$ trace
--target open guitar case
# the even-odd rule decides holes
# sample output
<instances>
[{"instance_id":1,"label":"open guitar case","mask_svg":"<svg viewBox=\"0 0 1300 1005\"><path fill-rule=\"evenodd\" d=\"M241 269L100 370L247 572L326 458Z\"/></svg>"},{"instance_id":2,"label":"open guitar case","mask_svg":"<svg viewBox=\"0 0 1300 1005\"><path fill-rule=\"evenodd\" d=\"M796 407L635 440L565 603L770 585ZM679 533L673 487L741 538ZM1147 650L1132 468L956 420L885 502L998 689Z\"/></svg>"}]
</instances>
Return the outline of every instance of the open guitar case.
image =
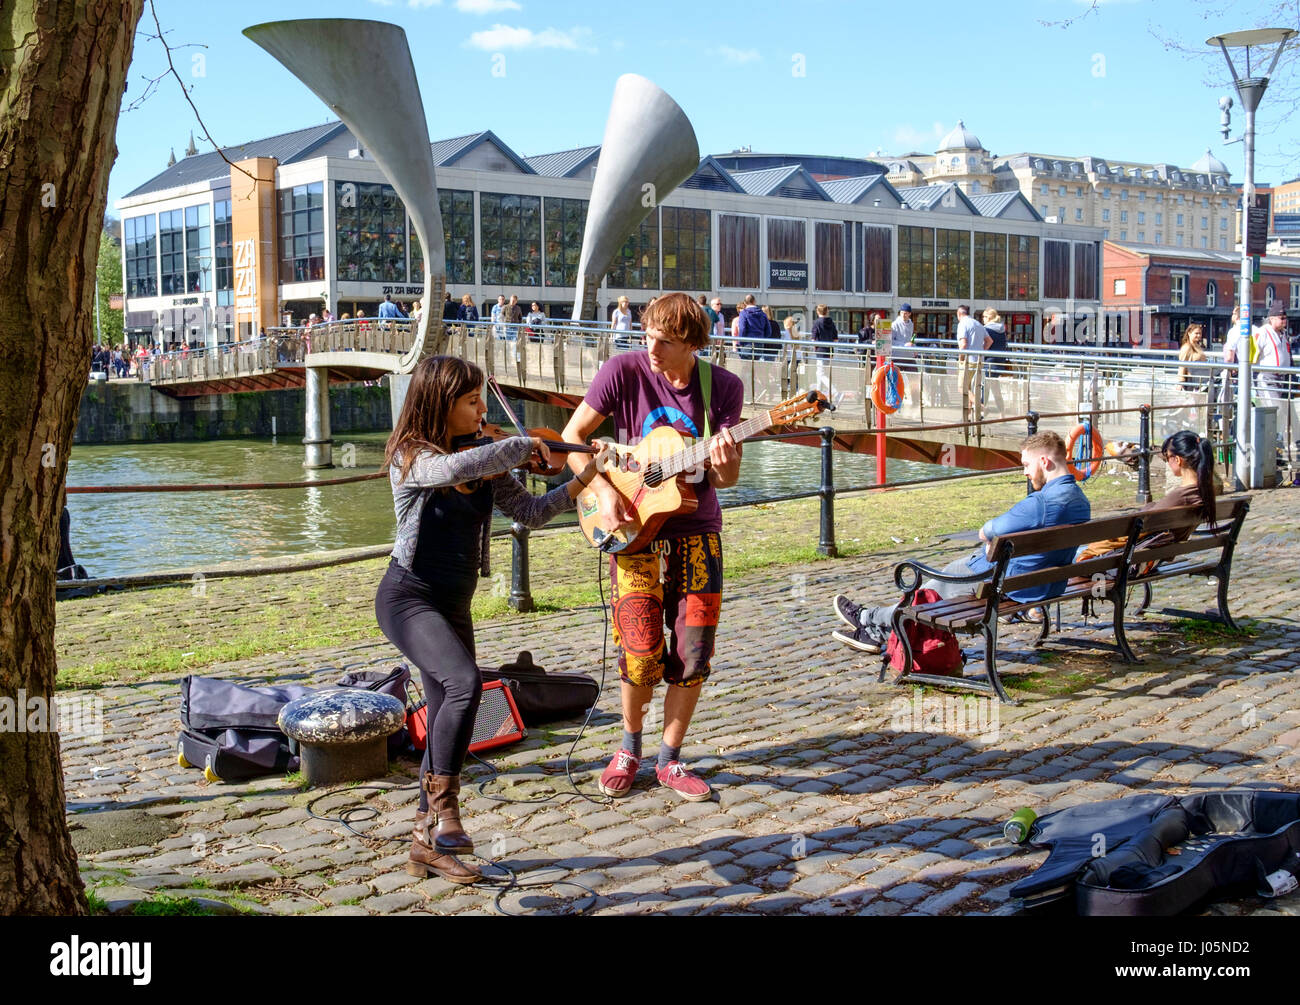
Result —
<instances>
[{"instance_id":1,"label":"open guitar case","mask_svg":"<svg viewBox=\"0 0 1300 1005\"><path fill-rule=\"evenodd\" d=\"M1036 872L1009 890L1029 910L1050 905L1082 915L1169 916L1212 901L1252 895L1271 896L1295 887L1293 879L1300 871L1300 793L1269 790L1228 790L1183 796L1148 794L1077 806L1044 815L1032 824L1027 842L1035 847L1052 849L1047 860Z\"/></svg>"}]
</instances>

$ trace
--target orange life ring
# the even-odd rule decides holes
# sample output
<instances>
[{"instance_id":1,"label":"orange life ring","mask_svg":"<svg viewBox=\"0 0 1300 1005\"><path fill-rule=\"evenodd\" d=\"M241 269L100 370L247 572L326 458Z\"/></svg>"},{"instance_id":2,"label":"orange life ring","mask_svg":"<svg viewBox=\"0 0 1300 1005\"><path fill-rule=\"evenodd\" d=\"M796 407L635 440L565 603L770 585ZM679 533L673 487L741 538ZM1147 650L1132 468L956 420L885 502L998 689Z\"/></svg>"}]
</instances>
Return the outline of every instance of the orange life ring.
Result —
<instances>
[{"instance_id":1,"label":"orange life ring","mask_svg":"<svg viewBox=\"0 0 1300 1005\"><path fill-rule=\"evenodd\" d=\"M871 399L876 408L884 415L896 413L902 404L905 391L905 382L897 366L891 362L887 362L876 369L872 376L871 387Z\"/></svg>"},{"instance_id":2,"label":"orange life ring","mask_svg":"<svg viewBox=\"0 0 1300 1005\"><path fill-rule=\"evenodd\" d=\"M1080 480L1086 480L1095 474L1100 470L1104 454L1102 440L1096 429L1090 423L1084 422L1075 426L1067 439L1067 468L1074 477ZM1081 437L1086 437L1091 448L1087 456L1092 459L1079 466L1075 465L1075 446Z\"/></svg>"}]
</instances>

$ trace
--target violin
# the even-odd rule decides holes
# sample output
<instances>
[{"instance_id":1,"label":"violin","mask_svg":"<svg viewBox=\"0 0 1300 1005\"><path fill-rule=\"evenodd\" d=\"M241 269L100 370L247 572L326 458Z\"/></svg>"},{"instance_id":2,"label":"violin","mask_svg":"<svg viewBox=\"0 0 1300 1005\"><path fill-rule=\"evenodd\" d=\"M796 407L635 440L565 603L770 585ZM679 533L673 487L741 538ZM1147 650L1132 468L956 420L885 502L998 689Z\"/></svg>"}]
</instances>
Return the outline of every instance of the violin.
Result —
<instances>
[{"instance_id":1,"label":"violin","mask_svg":"<svg viewBox=\"0 0 1300 1005\"><path fill-rule=\"evenodd\" d=\"M542 476L552 476L559 473L566 465L570 453L596 454L600 451L595 447L564 442L561 433L549 427L528 428L521 434L494 423L485 422L477 435L455 438L453 445L457 451L483 446L520 435L540 438L550 452L550 464L546 463L538 452L534 452L527 465L529 472Z\"/></svg>"}]
</instances>

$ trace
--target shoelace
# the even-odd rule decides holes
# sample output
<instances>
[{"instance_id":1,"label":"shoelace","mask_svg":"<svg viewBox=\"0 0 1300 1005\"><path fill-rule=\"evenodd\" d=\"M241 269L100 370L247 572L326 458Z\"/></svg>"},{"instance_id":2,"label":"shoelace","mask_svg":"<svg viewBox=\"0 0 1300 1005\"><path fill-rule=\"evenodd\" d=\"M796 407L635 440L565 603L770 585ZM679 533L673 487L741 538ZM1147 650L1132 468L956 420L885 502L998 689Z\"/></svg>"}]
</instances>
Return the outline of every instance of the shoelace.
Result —
<instances>
[{"instance_id":1,"label":"shoelace","mask_svg":"<svg viewBox=\"0 0 1300 1005\"><path fill-rule=\"evenodd\" d=\"M616 770L623 771L635 768L637 759L626 753L620 750L617 756L617 761Z\"/></svg>"},{"instance_id":2,"label":"shoelace","mask_svg":"<svg viewBox=\"0 0 1300 1005\"><path fill-rule=\"evenodd\" d=\"M683 777L686 773L686 772L683 766L680 762L674 762L668 766L667 772L670 777L677 778Z\"/></svg>"}]
</instances>

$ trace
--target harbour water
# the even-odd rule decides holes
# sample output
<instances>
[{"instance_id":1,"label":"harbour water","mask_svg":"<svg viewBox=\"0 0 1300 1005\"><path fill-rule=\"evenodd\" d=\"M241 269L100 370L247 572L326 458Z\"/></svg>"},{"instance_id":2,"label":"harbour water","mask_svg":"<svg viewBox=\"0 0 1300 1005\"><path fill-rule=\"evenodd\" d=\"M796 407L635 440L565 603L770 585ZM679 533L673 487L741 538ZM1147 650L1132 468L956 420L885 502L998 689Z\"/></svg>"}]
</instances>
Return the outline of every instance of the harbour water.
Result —
<instances>
[{"instance_id":1,"label":"harbour water","mask_svg":"<svg viewBox=\"0 0 1300 1005\"><path fill-rule=\"evenodd\" d=\"M94 576L123 576L246 559L261 559L392 542L395 526L390 489L386 478L352 484L295 489L68 495L72 545L76 560ZM297 437L78 446L69 459L68 484L72 486L195 483L250 483L303 480L314 476L302 469L303 447ZM746 444L740 483L721 494L724 505L817 488L820 476L820 453L817 449L774 442ZM314 473L323 480L380 469L386 433L336 435L334 460L353 465ZM835 453L837 486L872 484L876 475L873 456ZM890 459L887 474L891 482L952 473L931 465Z\"/></svg>"}]
</instances>

